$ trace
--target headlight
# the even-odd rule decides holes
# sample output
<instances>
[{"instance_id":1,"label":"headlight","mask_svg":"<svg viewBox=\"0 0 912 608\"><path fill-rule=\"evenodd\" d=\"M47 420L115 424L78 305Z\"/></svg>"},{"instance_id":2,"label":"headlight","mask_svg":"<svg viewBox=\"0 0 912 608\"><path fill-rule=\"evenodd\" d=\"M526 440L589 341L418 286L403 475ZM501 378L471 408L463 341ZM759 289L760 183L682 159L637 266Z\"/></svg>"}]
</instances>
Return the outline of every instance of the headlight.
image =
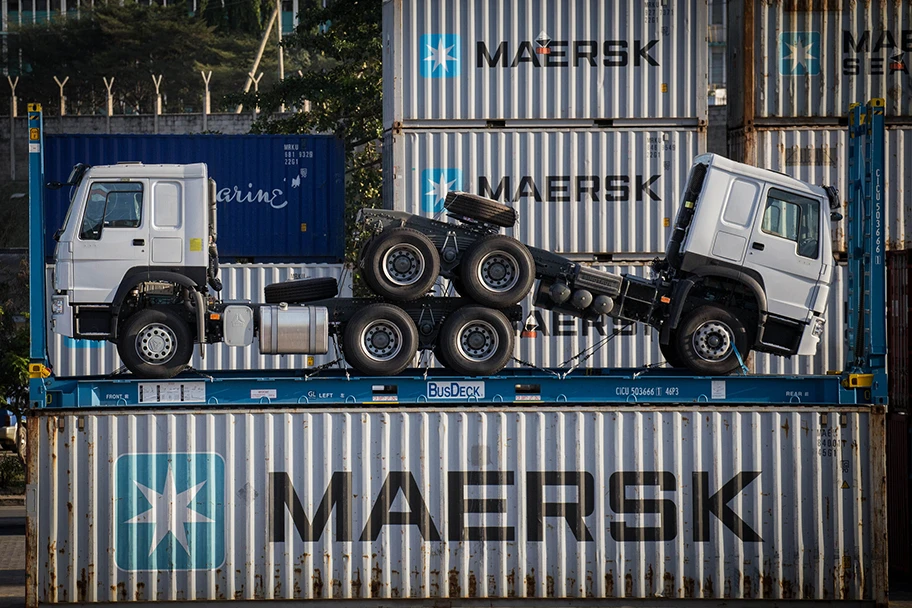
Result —
<instances>
[{"instance_id":1,"label":"headlight","mask_svg":"<svg viewBox=\"0 0 912 608\"><path fill-rule=\"evenodd\" d=\"M814 337L820 337L824 331L825 320L821 318L817 318L815 321L815 325L812 333Z\"/></svg>"},{"instance_id":2,"label":"headlight","mask_svg":"<svg viewBox=\"0 0 912 608\"><path fill-rule=\"evenodd\" d=\"M63 314L64 308L64 302L63 298L54 297L52 300L52 314L58 315Z\"/></svg>"}]
</instances>

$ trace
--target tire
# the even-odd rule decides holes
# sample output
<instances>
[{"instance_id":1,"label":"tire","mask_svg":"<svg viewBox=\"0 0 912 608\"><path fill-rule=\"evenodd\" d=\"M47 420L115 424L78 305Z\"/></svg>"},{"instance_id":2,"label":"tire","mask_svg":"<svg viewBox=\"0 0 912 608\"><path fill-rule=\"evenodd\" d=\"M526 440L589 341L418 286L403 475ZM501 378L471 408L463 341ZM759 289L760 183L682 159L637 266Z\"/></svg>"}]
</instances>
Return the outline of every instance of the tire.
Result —
<instances>
[{"instance_id":1,"label":"tire","mask_svg":"<svg viewBox=\"0 0 912 608\"><path fill-rule=\"evenodd\" d=\"M503 235L491 235L479 239L468 251L460 264L461 276L461 294L474 300L480 304L496 308L502 308L516 304L526 297L532 288L535 280L535 263L527 248L517 240Z\"/></svg>"},{"instance_id":2,"label":"tire","mask_svg":"<svg viewBox=\"0 0 912 608\"><path fill-rule=\"evenodd\" d=\"M194 341L189 324L172 310L160 308L148 308L139 311L128 318L120 332L117 342L118 353L126 366L132 373L142 378L165 379L175 376L185 368L192 354Z\"/></svg>"},{"instance_id":3,"label":"tire","mask_svg":"<svg viewBox=\"0 0 912 608\"><path fill-rule=\"evenodd\" d=\"M677 329L675 341L678 355L684 366L697 373L704 375L725 375L741 368L732 346L736 346L742 358L746 362L750 352L747 332L743 324L727 310L714 305L706 305L693 310Z\"/></svg>"},{"instance_id":4,"label":"tire","mask_svg":"<svg viewBox=\"0 0 912 608\"><path fill-rule=\"evenodd\" d=\"M451 214L461 216L502 227L511 227L516 224L518 217L516 210L506 205L499 203L492 199L463 192L451 192L447 194L444 206Z\"/></svg>"},{"instance_id":5,"label":"tire","mask_svg":"<svg viewBox=\"0 0 912 608\"><path fill-rule=\"evenodd\" d=\"M272 284L265 287L264 294L264 301L269 304L288 303L302 303L331 298L338 295L338 288L337 279L330 277L315 277Z\"/></svg>"},{"instance_id":6,"label":"tire","mask_svg":"<svg viewBox=\"0 0 912 608\"><path fill-rule=\"evenodd\" d=\"M452 314L445 320L438 338L437 349L440 353L439 359L450 369L460 375L469 376L486 376L498 373L509 363L514 351L515 332L507 317L500 311L479 306L465 306Z\"/></svg>"},{"instance_id":7,"label":"tire","mask_svg":"<svg viewBox=\"0 0 912 608\"><path fill-rule=\"evenodd\" d=\"M358 311L346 325L343 331L343 350L346 360L355 370L364 375L396 375L406 369L412 362L417 351L418 341L418 333L414 321L399 307L389 304L372 304Z\"/></svg>"},{"instance_id":8,"label":"tire","mask_svg":"<svg viewBox=\"0 0 912 608\"><path fill-rule=\"evenodd\" d=\"M680 355L678 354L676 340L676 332L672 332L669 344L659 344L660 351L668 365L673 368L685 368L686 366Z\"/></svg>"},{"instance_id":9,"label":"tire","mask_svg":"<svg viewBox=\"0 0 912 608\"><path fill-rule=\"evenodd\" d=\"M397 228L383 232L377 237L365 251L363 262L364 278L369 287L378 295L394 301L410 301L424 296L433 286L437 279L440 269L439 253L429 239L421 233L407 228Z\"/></svg>"}]
</instances>

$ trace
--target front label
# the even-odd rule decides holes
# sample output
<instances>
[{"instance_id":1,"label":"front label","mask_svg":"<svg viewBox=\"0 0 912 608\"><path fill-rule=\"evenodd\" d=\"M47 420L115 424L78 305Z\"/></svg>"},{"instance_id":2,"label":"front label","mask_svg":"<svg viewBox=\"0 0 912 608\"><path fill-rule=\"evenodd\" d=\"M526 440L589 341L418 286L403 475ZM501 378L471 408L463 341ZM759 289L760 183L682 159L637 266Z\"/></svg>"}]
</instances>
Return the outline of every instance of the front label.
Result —
<instances>
[{"instance_id":1,"label":"front label","mask_svg":"<svg viewBox=\"0 0 912 608\"><path fill-rule=\"evenodd\" d=\"M485 395L484 386L484 382L462 381L452 381L446 382L436 381L428 382L427 389L427 398L439 400L444 399L484 399Z\"/></svg>"}]
</instances>

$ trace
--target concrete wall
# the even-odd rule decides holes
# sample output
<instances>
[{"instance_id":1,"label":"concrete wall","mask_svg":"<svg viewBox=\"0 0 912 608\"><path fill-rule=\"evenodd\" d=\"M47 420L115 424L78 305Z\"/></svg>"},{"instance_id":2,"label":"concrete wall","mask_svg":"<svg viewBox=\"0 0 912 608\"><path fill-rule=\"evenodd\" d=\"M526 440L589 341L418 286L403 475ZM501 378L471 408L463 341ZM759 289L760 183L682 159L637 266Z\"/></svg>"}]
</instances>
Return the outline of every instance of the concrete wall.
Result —
<instances>
[{"instance_id":1,"label":"concrete wall","mask_svg":"<svg viewBox=\"0 0 912 608\"><path fill-rule=\"evenodd\" d=\"M61 117L45 116L44 123L45 134L185 134L200 133L204 131L202 114L169 114L160 116L148 115L82 116L67 116ZM27 117L21 116L15 119L0 118L0 181L27 179L28 161L26 127ZM248 133L253 122L253 113L245 112L241 114L211 114L206 117L206 131L224 134L241 134ZM15 167L10 164L11 153L15 161ZM12 133L12 148L9 142Z\"/></svg>"}]
</instances>

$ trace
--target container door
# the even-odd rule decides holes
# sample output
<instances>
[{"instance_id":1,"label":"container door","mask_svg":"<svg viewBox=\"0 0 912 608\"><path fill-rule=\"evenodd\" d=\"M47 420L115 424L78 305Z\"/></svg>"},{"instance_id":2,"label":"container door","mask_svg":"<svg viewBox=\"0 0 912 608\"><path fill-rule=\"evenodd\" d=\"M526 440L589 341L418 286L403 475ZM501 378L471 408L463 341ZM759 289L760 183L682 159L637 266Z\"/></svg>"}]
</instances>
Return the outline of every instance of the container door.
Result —
<instances>
[{"instance_id":1,"label":"container door","mask_svg":"<svg viewBox=\"0 0 912 608\"><path fill-rule=\"evenodd\" d=\"M149 265L149 229L144 210L148 189L148 180L127 181L96 181L90 184L88 198L73 245L73 301L83 303L110 303L123 277L132 267Z\"/></svg>"},{"instance_id":2,"label":"container door","mask_svg":"<svg viewBox=\"0 0 912 608\"><path fill-rule=\"evenodd\" d=\"M762 276L768 301L768 308L770 313L801 321L806 320L814 298L822 267L820 239L820 213L823 208L823 200L777 188L768 188L761 213L757 215L745 258L745 267L755 270Z\"/></svg>"}]
</instances>

